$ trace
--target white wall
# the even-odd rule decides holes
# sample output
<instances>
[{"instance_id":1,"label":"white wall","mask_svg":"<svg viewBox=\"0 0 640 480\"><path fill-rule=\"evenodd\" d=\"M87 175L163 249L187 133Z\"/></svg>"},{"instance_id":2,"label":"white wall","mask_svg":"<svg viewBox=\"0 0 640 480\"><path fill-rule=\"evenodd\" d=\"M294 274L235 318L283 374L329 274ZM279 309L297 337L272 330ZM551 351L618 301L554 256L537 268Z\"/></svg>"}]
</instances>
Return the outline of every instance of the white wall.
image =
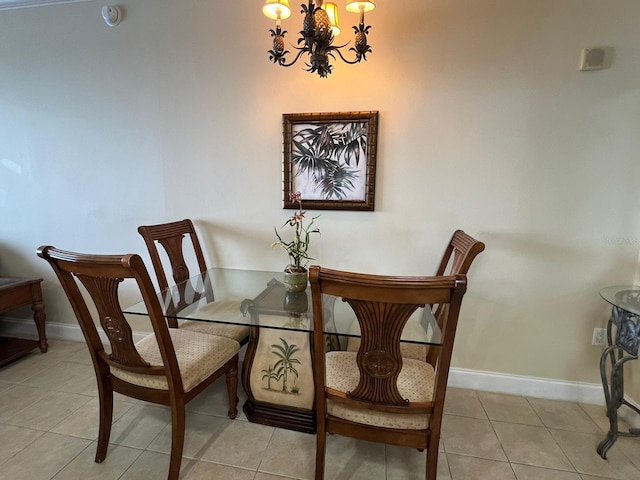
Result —
<instances>
[{"instance_id":1,"label":"white wall","mask_svg":"<svg viewBox=\"0 0 640 480\"><path fill-rule=\"evenodd\" d=\"M599 349L590 345L593 327L604 325L609 311L597 292L604 285L629 283L637 279L640 230L637 180L640 173L640 57L639 2L635 0L482 0L410 0L382 1L370 16L372 53L366 63L356 66L337 65L330 79L318 79L298 66L281 69L268 61L271 22L261 15L261 1L223 2L215 0L124 0L125 19L117 28L106 27L100 16L102 1L0 11L0 270L3 274L44 276L48 318L53 322L76 322L48 266L34 255L40 244L93 253L143 252L145 246L135 230L138 225L191 217L199 225L211 265L279 270L286 263L283 252L271 250L273 225L281 225L290 212L281 209L281 114L286 113L380 110L376 212L324 211L318 223L323 233L312 253L325 266L377 273L414 274L432 272L452 231L461 227L488 245L472 268L454 355L455 367L574 381L597 382ZM581 48L606 45L615 51L611 69L580 73L577 68ZM285 25L293 44L302 19L295 13ZM355 19L344 13L341 18L346 38Z\"/></svg>"}]
</instances>

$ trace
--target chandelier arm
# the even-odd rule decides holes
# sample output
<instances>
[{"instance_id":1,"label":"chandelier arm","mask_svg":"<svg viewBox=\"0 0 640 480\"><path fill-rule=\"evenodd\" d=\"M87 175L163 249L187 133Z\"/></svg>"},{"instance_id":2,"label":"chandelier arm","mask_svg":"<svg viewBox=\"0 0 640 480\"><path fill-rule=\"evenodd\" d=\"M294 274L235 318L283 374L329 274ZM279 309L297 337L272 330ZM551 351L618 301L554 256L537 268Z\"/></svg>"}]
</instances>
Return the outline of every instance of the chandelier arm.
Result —
<instances>
[{"instance_id":1,"label":"chandelier arm","mask_svg":"<svg viewBox=\"0 0 640 480\"><path fill-rule=\"evenodd\" d=\"M300 49L294 60L287 64L283 62L279 62L281 66L285 67L289 67L295 64L302 54L306 52L306 49Z\"/></svg>"},{"instance_id":2,"label":"chandelier arm","mask_svg":"<svg viewBox=\"0 0 640 480\"><path fill-rule=\"evenodd\" d=\"M338 53L338 54L344 63L351 64L351 65L359 63L361 61L362 57L361 55L356 55L356 56L355 60L351 61L345 58L342 53L341 50L337 49L333 50Z\"/></svg>"}]
</instances>

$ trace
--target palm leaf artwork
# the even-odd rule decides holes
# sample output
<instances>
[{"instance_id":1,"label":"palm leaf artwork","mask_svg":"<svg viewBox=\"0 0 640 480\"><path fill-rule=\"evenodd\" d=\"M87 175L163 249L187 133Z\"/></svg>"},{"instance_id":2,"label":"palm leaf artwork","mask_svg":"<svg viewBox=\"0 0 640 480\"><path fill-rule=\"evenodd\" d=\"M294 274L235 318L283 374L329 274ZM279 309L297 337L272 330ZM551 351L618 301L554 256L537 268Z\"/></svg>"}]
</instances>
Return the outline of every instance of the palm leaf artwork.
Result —
<instances>
[{"instance_id":1,"label":"palm leaf artwork","mask_svg":"<svg viewBox=\"0 0 640 480\"><path fill-rule=\"evenodd\" d=\"M331 123L299 130L292 136L292 160L297 167L296 176L306 175L314 190L324 199L344 200L348 198L350 193L355 192L357 179L363 174L360 168L360 163L367 149L367 133L368 127L366 122L353 122L349 123Z\"/></svg>"},{"instance_id":2,"label":"palm leaf artwork","mask_svg":"<svg viewBox=\"0 0 640 480\"><path fill-rule=\"evenodd\" d=\"M361 152L366 152L367 142L367 126L363 123L351 123L349 129L343 132L341 140L337 147L336 154L339 157L344 157L347 165L351 166L352 159L357 167L359 165Z\"/></svg>"}]
</instances>

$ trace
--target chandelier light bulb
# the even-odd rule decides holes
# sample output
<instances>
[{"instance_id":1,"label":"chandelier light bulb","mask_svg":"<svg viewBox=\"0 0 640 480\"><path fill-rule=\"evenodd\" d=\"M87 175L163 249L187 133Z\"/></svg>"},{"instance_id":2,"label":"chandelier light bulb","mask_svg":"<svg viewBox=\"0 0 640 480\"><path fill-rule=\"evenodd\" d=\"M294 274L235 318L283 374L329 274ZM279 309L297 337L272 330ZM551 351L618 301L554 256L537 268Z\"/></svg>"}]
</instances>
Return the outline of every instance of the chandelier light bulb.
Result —
<instances>
[{"instance_id":1,"label":"chandelier light bulb","mask_svg":"<svg viewBox=\"0 0 640 480\"><path fill-rule=\"evenodd\" d=\"M288 0L267 0L263 8L263 14L269 18L275 20L286 19L290 17L291 13Z\"/></svg>"},{"instance_id":2,"label":"chandelier light bulb","mask_svg":"<svg viewBox=\"0 0 640 480\"><path fill-rule=\"evenodd\" d=\"M353 1L347 3L346 8L347 12L355 13L368 12L374 10L376 6L374 2L370 1Z\"/></svg>"},{"instance_id":3,"label":"chandelier light bulb","mask_svg":"<svg viewBox=\"0 0 640 480\"><path fill-rule=\"evenodd\" d=\"M334 38L339 35L341 31L339 26L338 13L338 8L336 4L332 2L323 3L322 8L327 12L329 19L333 36Z\"/></svg>"}]
</instances>

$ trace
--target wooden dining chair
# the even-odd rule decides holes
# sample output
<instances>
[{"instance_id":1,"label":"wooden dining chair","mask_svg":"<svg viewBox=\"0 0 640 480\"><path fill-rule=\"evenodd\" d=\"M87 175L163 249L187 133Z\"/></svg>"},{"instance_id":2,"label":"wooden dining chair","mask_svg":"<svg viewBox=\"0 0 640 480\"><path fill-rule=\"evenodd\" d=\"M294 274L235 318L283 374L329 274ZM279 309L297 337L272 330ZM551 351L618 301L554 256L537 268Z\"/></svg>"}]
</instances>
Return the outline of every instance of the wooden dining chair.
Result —
<instances>
[{"instance_id":1,"label":"wooden dining chair","mask_svg":"<svg viewBox=\"0 0 640 480\"><path fill-rule=\"evenodd\" d=\"M385 444L426 449L426 480L436 480L438 449L446 388L455 333L462 299L466 290L466 275L427 277L396 277L353 273L312 266L310 270L315 345L322 345L324 324L323 293L339 297L353 309L360 327L361 341L357 352L314 350L313 359L317 416L316 480L324 480L326 434L331 433ZM400 350L401 335L407 321L414 312L432 305L441 305L443 325L441 342L435 366L425 361L403 357Z\"/></svg>"},{"instance_id":2,"label":"wooden dining chair","mask_svg":"<svg viewBox=\"0 0 640 480\"><path fill-rule=\"evenodd\" d=\"M462 230L456 230L453 234L445 249L435 274L437 276L462 274L467 275L473 261L485 248L485 244L477 240L466 233ZM401 346L403 356L420 360L423 360L429 356L429 347L425 345L404 342ZM352 337L348 339L348 345L347 349L351 351L357 351L360 342L359 338ZM416 332L414 328L418 325L410 324L405 332L405 336L415 336ZM435 311L432 313L436 319L440 317L439 312ZM357 322L354 322L354 330L357 334Z\"/></svg>"},{"instance_id":3,"label":"wooden dining chair","mask_svg":"<svg viewBox=\"0 0 640 480\"><path fill-rule=\"evenodd\" d=\"M97 379L100 405L98 444L94 462L101 463L106 459L112 421L114 392L149 402L169 406L171 411L171 448L168 480L179 478L185 434L185 405L221 376L226 375L229 405L228 416L233 419L237 414L237 376L239 343L232 339L199 333L185 329L169 329L148 273L140 256L134 254L124 255L90 255L64 251L51 246L41 246L37 253L52 266L72 306L88 346ZM125 281L136 283L147 308L153 333L134 344L132 329L122 310L119 299L119 288ZM97 321L106 335L110 347L107 351L102 342L91 311L97 311ZM83 293L93 300L91 310Z\"/></svg>"},{"instance_id":4,"label":"wooden dining chair","mask_svg":"<svg viewBox=\"0 0 640 480\"><path fill-rule=\"evenodd\" d=\"M456 230L453 234L450 241L445 250L435 275L437 276L448 275L467 274L474 260L485 248L485 244L469 235L462 230ZM436 349L431 348L414 344L406 347L413 352L411 356L419 358L426 358L429 363L435 364L438 353ZM432 312L441 329L443 326L442 305L437 305Z\"/></svg>"},{"instance_id":5,"label":"wooden dining chair","mask_svg":"<svg viewBox=\"0 0 640 480\"><path fill-rule=\"evenodd\" d=\"M180 297L174 307L178 312L188 304L197 301L204 292L209 303L214 301L214 292L210 289L206 289L203 293L186 287L192 287L187 281L191 276L184 253L184 237L187 235L197 263L197 273L203 274L207 272L207 267L197 234L191 219L184 220L154 225L141 226L137 229L144 241L148 250L161 292L167 290L169 285L158 247L160 244L166 253L170 264L173 280L178 287ZM244 345L248 340L250 327L235 325L197 321L186 321L179 324L180 328L184 328L204 333L218 335L234 339ZM178 322L176 318L167 317L170 328L178 328ZM221 311L229 312L229 305L221 306ZM237 313L240 314L240 304L238 303ZM192 297L187 299L187 294ZM223 317L216 320L224 320Z\"/></svg>"},{"instance_id":6,"label":"wooden dining chair","mask_svg":"<svg viewBox=\"0 0 640 480\"><path fill-rule=\"evenodd\" d=\"M469 272L470 267L477 255L485 249L485 244L473 238L462 230L456 230L453 234L446 248L436 272L436 276L461 274L465 275Z\"/></svg>"}]
</instances>

